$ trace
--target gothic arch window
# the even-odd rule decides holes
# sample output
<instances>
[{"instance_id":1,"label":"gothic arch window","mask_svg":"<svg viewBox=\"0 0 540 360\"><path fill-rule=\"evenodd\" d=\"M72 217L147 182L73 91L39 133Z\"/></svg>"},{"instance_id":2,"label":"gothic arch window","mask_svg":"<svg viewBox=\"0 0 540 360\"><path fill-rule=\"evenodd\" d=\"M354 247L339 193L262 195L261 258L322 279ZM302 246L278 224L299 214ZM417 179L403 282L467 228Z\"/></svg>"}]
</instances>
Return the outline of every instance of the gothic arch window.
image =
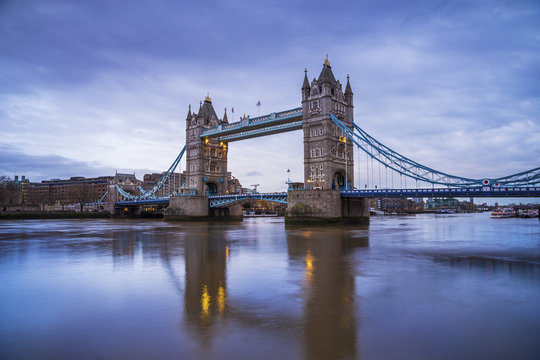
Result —
<instances>
[{"instance_id":1,"label":"gothic arch window","mask_svg":"<svg viewBox=\"0 0 540 360\"><path fill-rule=\"evenodd\" d=\"M336 189L344 187L345 183L345 178L343 174L339 171L338 171L334 174L332 184L332 188Z\"/></svg>"}]
</instances>

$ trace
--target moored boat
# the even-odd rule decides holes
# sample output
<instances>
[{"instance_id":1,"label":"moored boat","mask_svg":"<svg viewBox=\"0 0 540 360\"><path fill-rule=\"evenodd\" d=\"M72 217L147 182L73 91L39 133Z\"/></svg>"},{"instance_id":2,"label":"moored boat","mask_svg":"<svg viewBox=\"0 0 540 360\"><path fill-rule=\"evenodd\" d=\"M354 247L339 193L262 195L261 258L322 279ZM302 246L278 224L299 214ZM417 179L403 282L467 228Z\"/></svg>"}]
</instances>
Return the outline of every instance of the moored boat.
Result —
<instances>
[{"instance_id":1,"label":"moored boat","mask_svg":"<svg viewBox=\"0 0 540 360\"><path fill-rule=\"evenodd\" d=\"M515 215L515 213L513 209L511 208L502 208L498 209L495 209L491 214L491 218L507 218L514 217Z\"/></svg>"},{"instance_id":2,"label":"moored boat","mask_svg":"<svg viewBox=\"0 0 540 360\"><path fill-rule=\"evenodd\" d=\"M520 215L523 218L529 218L538 217L539 213L539 209L526 209L522 211Z\"/></svg>"}]
</instances>

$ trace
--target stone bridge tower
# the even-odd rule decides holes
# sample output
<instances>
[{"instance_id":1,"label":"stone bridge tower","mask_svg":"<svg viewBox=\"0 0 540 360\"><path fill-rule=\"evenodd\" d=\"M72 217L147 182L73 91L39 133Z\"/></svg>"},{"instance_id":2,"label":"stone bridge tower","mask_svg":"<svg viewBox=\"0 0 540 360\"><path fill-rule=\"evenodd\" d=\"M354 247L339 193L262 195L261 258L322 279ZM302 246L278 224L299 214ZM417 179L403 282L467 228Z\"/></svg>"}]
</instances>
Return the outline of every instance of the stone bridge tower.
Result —
<instances>
[{"instance_id":1,"label":"stone bridge tower","mask_svg":"<svg viewBox=\"0 0 540 360\"><path fill-rule=\"evenodd\" d=\"M201 104L197 114L191 112L190 106L186 120L186 185L183 187L191 190L195 190L196 195L217 194L225 194L227 187L227 144L221 143L216 139L200 138L201 130L228 123L226 111L222 120L218 118L212 104L210 97L208 95Z\"/></svg>"},{"instance_id":2,"label":"stone bridge tower","mask_svg":"<svg viewBox=\"0 0 540 360\"><path fill-rule=\"evenodd\" d=\"M306 69L302 90L303 125L304 141L304 183L312 189L343 189L347 186L353 188L354 171L353 144L330 118L330 112L348 127L353 129L353 96L348 75L345 92L343 92L341 83L334 76L327 56L322 69L318 78L309 83Z\"/></svg>"}]
</instances>

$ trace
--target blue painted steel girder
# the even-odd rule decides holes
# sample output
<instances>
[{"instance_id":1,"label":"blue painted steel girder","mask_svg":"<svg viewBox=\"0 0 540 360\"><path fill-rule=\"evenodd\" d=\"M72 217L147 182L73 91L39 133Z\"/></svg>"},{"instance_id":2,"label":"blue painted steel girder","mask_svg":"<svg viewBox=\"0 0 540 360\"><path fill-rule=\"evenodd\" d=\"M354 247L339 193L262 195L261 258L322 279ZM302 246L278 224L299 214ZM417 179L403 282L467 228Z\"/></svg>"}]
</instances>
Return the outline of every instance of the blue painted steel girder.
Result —
<instances>
[{"instance_id":1,"label":"blue painted steel girder","mask_svg":"<svg viewBox=\"0 0 540 360\"><path fill-rule=\"evenodd\" d=\"M302 112L302 108L301 107L279 112L273 113L253 118L249 118L243 123L240 121L233 123L220 125L214 128L202 130L200 138L217 138L221 141L234 141L282 132L296 130L301 128Z\"/></svg>"},{"instance_id":2,"label":"blue painted steel girder","mask_svg":"<svg viewBox=\"0 0 540 360\"><path fill-rule=\"evenodd\" d=\"M287 192L279 192L277 193L259 193L243 194L223 195L219 195L209 196L209 205L211 208L229 205L232 203L248 199L259 199L286 204L287 204Z\"/></svg>"},{"instance_id":3,"label":"blue painted steel girder","mask_svg":"<svg viewBox=\"0 0 540 360\"><path fill-rule=\"evenodd\" d=\"M219 137L218 140L223 141L229 142L264 136L302 129L302 121L301 120L288 123L276 125L267 126L262 128L244 131Z\"/></svg>"},{"instance_id":4,"label":"blue painted steel girder","mask_svg":"<svg viewBox=\"0 0 540 360\"><path fill-rule=\"evenodd\" d=\"M146 205L169 204L169 197L165 197L163 198L141 199L137 200L123 201L119 201L114 204L117 206L126 206L130 207L137 206Z\"/></svg>"},{"instance_id":5,"label":"blue painted steel girder","mask_svg":"<svg viewBox=\"0 0 540 360\"><path fill-rule=\"evenodd\" d=\"M441 188L403 189L375 189L355 190L341 191L341 197L366 198L380 198L403 197L540 197L540 187L462 187L457 188Z\"/></svg>"}]
</instances>

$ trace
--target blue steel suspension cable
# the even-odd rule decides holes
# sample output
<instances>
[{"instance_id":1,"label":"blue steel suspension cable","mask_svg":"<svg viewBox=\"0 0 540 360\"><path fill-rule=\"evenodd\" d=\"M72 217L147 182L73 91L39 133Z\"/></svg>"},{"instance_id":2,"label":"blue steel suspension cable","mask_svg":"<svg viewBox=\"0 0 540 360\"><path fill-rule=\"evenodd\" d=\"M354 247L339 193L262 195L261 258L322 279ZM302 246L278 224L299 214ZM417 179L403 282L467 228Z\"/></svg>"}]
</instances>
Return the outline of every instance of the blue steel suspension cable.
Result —
<instances>
[{"instance_id":1,"label":"blue steel suspension cable","mask_svg":"<svg viewBox=\"0 0 540 360\"><path fill-rule=\"evenodd\" d=\"M387 147L369 135L357 125L353 123L354 128L359 134L355 133L354 130L347 127L330 112L330 117L349 139L373 159L374 159L402 175L432 184L438 184L448 186L479 186L483 185L483 179L474 179L461 177L448 174L432 169L416 162L402 155ZM540 182L540 167L508 176L488 180L488 184L497 184L510 186L515 185L532 185Z\"/></svg>"}]
</instances>

